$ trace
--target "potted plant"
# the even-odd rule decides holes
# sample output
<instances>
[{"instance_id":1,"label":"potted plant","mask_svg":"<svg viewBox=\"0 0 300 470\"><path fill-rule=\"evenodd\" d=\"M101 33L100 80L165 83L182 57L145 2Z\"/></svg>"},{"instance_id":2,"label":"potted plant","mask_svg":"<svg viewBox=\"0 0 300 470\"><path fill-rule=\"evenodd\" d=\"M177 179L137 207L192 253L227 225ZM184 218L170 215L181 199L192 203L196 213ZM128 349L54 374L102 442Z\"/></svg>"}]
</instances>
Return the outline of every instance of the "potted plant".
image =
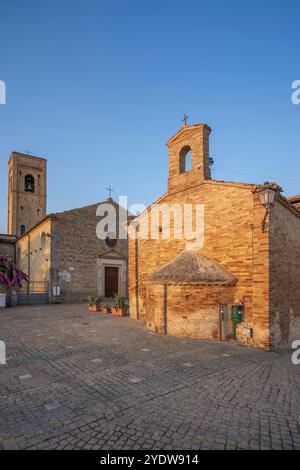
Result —
<instances>
[{"instance_id":1,"label":"potted plant","mask_svg":"<svg viewBox=\"0 0 300 470\"><path fill-rule=\"evenodd\" d=\"M101 310L101 303L103 299L103 297L97 294L90 294L86 299L88 306L89 311L93 312L97 312Z\"/></svg>"},{"instance_id":2,"label":"potted plant","mask_svg":"<svg viewBox=\"0 0 300 470\"><path fill-rule=\"evenodd\" d=\"M116 316L122 317L127 316L127 306L124 298L119 294L115 294L114 297L114 307L112 307L112 314Z\"/></svg>"},{"instance_id":3,"label":"potted plant","mask_svg":"<svg viewBox=\"0 0 300 470\"><path fill-rule=\"evenodd\" d=\"M106 305L102 307L101 305L101 312L108 314L111 313L111 307L109 305Z\"/></svg>"},{"instance_id":4,"label":"potted plant","mask_svg":"<svg viewBox=\"0 0 300 470\"><path fill-rule=\"evenodd\" d=\"M5 287L9 296L9 303L11 307L13 295L16 302L16 292L13 288L20 287L22 282L29 280L26 274L17 268L14 262L9 258L5 256L0 256L0 284Z\"/></svg>"}]
</instances>

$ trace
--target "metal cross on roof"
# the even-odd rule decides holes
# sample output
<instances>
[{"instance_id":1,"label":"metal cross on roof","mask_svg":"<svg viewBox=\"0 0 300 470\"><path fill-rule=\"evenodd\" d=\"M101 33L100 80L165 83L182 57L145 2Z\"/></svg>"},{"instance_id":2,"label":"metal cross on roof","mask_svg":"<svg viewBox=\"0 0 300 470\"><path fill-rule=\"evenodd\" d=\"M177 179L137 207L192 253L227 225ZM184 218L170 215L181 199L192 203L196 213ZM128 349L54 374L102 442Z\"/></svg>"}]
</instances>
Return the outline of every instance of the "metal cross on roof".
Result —
<instances>
[{"instance_id":1,"label":"metal cross on roof","mask_svg":"<svg viewBox=\"0 0 300 470\"><path fill-rule=\"evenodd\" d=\"M188 117L185 113L184 116L182 120L182 122L185 124L182 124L186 126L187 124L187 120L189 119L189 115Z\"/></svg>"},{"instance_id":2,"label":"metal cross on roof","mask_svg":"<svg viewBox=\"0 0 300 470\"><path fill-rule=\"evenodd\" d=\"M114 192L114 191L111 187L110 185L108 188L105 189L109 192L109 198L113 197L112 196L112 192Z\"/></svg>"}]
</instances>

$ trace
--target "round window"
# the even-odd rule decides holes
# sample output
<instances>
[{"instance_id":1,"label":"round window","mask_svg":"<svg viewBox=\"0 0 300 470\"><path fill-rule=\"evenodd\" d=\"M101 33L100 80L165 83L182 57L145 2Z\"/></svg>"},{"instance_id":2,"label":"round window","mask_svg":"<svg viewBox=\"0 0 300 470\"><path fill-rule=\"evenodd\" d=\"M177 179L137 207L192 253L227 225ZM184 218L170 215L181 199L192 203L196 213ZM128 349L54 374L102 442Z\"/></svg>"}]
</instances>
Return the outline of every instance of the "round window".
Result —
<instances>
[{"instance_id":1,"label":"round window","mask_svg":"<svg viewBox=\"0 0 300 470\"><path fill-rule=\"evenodd\" d=\"M105 240L106 245L111 248L114 248L116 246L117 242L117 240L114 235L110 234L109 233Z\"/></svg>"}]
</instances>

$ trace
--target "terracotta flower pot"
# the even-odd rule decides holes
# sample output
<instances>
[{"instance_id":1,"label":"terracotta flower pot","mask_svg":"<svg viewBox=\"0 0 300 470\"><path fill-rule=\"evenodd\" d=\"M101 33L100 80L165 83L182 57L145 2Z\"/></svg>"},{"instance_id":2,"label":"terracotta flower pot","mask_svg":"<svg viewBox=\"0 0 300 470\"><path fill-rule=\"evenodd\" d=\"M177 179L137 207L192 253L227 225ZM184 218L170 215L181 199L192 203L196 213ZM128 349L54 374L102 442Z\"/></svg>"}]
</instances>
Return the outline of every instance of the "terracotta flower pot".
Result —
<instances>
[{"instance_id":1,"label":"terracotta flower pot","mask_svg":"<svg viewBox=\"0 0 300 470\"><path fill-rule=\"evenodd\" d=\"M118 308L112 307L112 313L114 316L123 317L127 316L127 309L125 308Z\"/></svg>"},{"instance_id":2,"label":"terracotta flower pot","mask_svg":"<svg viewBox=\"0 0 300 470\"><path fill-rule=\"evenodd\" d=\"M111 308L109 307L101 307L101 312L107 314L111 313Z\"/></svg>"},{"instance_id":3,"label":"terracotta flower pot","mask_svg":"<svg viewBox=\"0 0 300 470\"><path fill-rule=\"evenodd\" d=\"M89 309L90 312L97 312L101 310L101 305L89 305L88 309Z\"/></svg>"}]
</instances>

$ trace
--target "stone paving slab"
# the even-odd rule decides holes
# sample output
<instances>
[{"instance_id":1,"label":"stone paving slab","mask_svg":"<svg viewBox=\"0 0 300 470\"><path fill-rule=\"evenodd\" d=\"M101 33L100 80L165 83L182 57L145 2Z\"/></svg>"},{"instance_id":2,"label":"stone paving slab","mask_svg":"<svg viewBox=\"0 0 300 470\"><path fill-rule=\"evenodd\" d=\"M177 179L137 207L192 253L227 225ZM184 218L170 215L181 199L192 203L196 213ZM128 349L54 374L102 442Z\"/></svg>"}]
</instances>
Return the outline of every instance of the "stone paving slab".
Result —
<instances>
[{"instance_id":1,"label":"stone paving slab","mask_svg":"<svg viewBox=\"0 0 300 470\"><path fill-rule=\"evenodd\" d=\"M5 366L0 366L0 448L5 449L268 449L300 449L300 366L291 365L290 352L277 354L243 347L233 343L215 343L149 334L140 322L87 311L85 306L76 304L23 307L0 311L0 339L6 342L8 360Z\"/></svg>"}]
</instances>

